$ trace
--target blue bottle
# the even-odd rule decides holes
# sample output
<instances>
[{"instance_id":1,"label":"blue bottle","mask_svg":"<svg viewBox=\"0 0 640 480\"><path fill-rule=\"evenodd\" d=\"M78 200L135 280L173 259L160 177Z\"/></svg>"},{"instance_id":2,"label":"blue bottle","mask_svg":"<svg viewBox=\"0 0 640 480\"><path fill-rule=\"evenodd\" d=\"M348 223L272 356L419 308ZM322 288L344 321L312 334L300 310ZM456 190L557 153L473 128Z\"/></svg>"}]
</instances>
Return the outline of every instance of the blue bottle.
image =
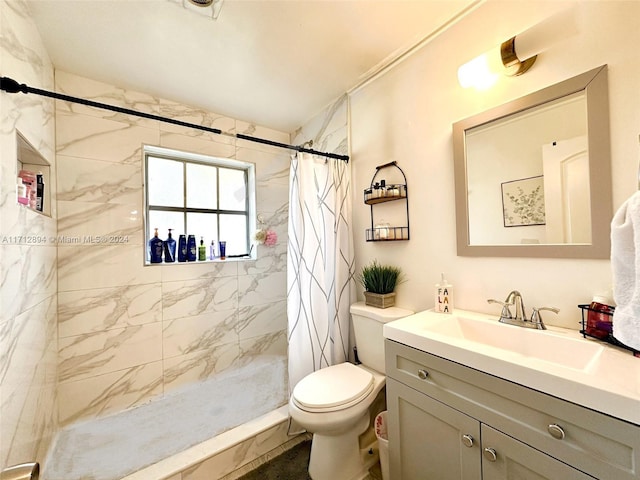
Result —
<instances>
[{"instance_id":1,"label":"blue bottle","mask_svg":"<svg viewBox=\"0 0 640 480\"><path fill-rule=\"evenodd\" d=\"M176 246L176 241L172 237L171 233L172 229L168 229L168 238L164 242L164 256L165 262L171 263L175 262Z\"/></svg>"},{"instance_id":2,"label":"blue bottle","mask_svg":"<svg viewBox=\"0 0 640 480\"><path fill-rule=\"evenodd\" d=\"M149 244L150 262L153 263L162 263L163 244L162 240L159 239L158 234L158 230L159 229L155 228L155 232L153 238L149 240Z\"/></svg>"},{"instance_id":3,"label":"blue bottle","mask_svg":"<svg viewBox=\"0 0 640 480\"><path fill-rule=\"evenodd\" d=\"M187 261L196 261L197 255L197 247L196 242L195 235L188 235L187 244Z\"/></svg>"},{"instance_id":4,"label":"blue bottle","mask_svg":"<svg viewBox=\"0 0 640 480\"><path fill-rule=\"evenodd\" d=\"M179 235L178 248L178 262L186 262L187 260L187 242L186 237L184 234L180 234L182 235Z\"/></svg>"}]
</instances>

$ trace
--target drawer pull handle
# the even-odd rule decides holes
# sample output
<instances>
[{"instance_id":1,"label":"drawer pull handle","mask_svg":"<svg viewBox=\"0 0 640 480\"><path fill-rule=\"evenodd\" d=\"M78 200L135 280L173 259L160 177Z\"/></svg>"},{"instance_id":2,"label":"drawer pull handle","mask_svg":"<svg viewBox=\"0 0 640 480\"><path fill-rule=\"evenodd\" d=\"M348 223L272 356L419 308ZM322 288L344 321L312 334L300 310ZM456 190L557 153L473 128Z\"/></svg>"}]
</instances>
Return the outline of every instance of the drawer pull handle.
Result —
<instances>
[{"instance_id":1,"label":"drawer pull handle","mask_svg":"<svg viewBox=\"0 0 640 480\"><path fill-rule=\"evenodd\" d=\"M462 437L462 443L467 447L473 447L474 443L474 439L472 435L468 434L464 434Z\"/></svg>"},{"instance_id":2,"label":"drawer pull handle","mask_svg":"<svg viewBox=\"0 0 640 480\"><path fill-rule=\"evenodd\" d=\"M424 369L420 369L419 371L418 369L418 377L423 380L424 380L428 377L429 373L425 370Z\"/></svg>"},{"instance_id":3,"label":"drawer pull handle","mask_svg":"<svg viewBox=\"0 0 640 480\"><path fill-rule=\"evenodd\" d=\"M487 460L491 462L495 462L497 460L497 456L496 451L492 448L488 447L484 449L484 456Z\"/></svg>"},{"instance_id":4,"label":"drawer pull handle","mask_svg":"<svg viewBox=\"0 0 640 480\"><path fill-rule=\"evenodd\" d=\"M561 440L565 438L565 433L562 427L556 424L551 424L549 425L548 426L548 432L556 439Z\"/></svg>"}]
</instances>

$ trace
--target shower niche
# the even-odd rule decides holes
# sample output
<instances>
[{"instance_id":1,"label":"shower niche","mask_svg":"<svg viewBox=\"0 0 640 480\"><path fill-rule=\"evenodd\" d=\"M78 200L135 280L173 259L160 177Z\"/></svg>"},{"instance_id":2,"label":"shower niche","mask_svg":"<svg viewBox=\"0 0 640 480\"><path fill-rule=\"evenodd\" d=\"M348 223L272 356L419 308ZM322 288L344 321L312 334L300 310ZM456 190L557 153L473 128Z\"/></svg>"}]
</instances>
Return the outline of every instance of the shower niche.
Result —
<instances>
[{"instance_id":1,"label":"shower niche","mask_svg":"<svg viewBox=\"0 0 640 480\"><path fill-rule=\"evenodd\" d=\"M364 190L364 203L370 206L371 226L366 232L366 242L410 240L409 219L408 194L406 177L403 170L393 161L376 167L376 171L371 181L370 187ZM393 219L393 224L386 222L389 218ZM385 179L380 173L385 170Z\"/></svg>"},{"instance_id":2,"label":"shower niche","mask_svg":"<svg viewBox=\"0 0 640 480\"><path fill-rule=\"evenodd\" d=\"M49 189L51 170L49 162L26 139L20 132L16 131L17 159L16 176L16 201L19 206L26 208L43 215L51 216L50 187Z\"/></svg>"}]
</instances>

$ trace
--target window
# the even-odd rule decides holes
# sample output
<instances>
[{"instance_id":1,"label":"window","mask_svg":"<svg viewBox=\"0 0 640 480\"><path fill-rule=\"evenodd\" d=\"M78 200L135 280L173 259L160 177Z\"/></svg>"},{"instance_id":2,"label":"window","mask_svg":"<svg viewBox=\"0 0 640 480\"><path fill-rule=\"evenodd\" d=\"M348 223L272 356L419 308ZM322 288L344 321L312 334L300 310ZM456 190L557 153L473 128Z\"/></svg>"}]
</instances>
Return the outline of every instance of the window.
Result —
<instances>
[{"instance_id":1,"label":"window","mask_svg":"<svg viewBox=\"0 0 640 480\"><path fill-rule=\"evenodd\" d=\"M148 242L157 227L159 239L165 240L168 236L168 230L172 229L172 236L178 244L180 235L194 235L199 246L201 238L207 247L207 259L209 259L209 246L214 243L216 255L219 255L219 241L226 241L226 256L250 253L250 234L255 223L255 176L253 164L235 160L223 159L147 146L144 150L145 186L145 224L146 240L145 245L146 261L149 262Z\"/></svg>"}]
</instances>

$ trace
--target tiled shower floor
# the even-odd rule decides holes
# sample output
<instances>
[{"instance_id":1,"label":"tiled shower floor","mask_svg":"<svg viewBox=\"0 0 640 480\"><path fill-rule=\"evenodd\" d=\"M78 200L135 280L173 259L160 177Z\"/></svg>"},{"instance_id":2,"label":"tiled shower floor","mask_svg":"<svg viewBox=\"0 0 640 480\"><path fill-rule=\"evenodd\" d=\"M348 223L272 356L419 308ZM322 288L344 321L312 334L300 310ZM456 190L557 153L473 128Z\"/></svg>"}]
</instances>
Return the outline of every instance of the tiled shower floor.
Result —
<instances>
[{"instance_id":1,"label":"tiled shower floor","mask_svg":"<svg viewBox=\"0 0 640 480\"><path fill-rule=\"evenodd\" d=\"M251 364L222 373L204 382L167 394L162 398L116 414L69 425L59 432L45 464L47 468L43 470L42 480L69 480L74 479L115 480L165 459L175 454L284 405L287 401L286 376L286 361L284 357L266 356L255 360Z\"/></svg>"}]
</instances>

